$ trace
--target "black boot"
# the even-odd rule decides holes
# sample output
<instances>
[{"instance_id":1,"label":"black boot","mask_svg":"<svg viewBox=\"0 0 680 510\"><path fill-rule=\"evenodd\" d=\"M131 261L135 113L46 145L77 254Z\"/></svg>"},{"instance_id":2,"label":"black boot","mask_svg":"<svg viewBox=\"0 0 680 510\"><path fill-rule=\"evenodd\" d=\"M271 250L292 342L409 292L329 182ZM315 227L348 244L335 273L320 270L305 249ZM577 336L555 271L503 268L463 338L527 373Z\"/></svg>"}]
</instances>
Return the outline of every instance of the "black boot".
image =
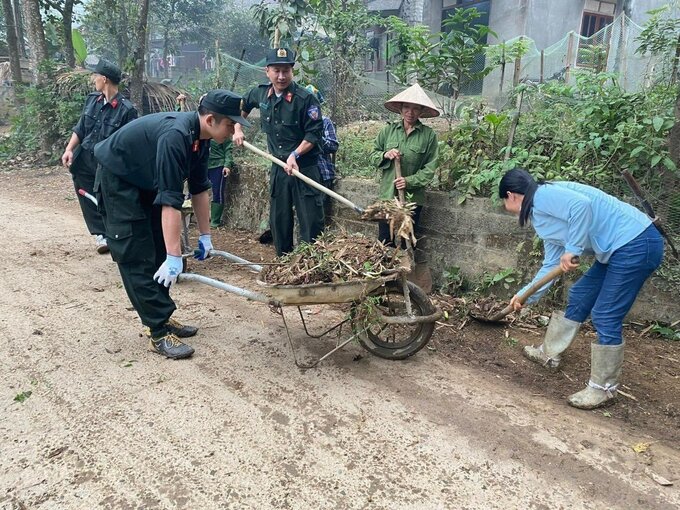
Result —
<instances>
[{"instance_id":1,"label":"black boot","mask_svg":"<svg viewBox=\"0 0 680 510\"><path fill-rule=\"evenodd\" d=\"M150 338L149 350L165 356L165 357L173 359L180 359L187 358L193 355L194 349L190 346L184 343L175 335L170 333L158 338Z\"/></svg>"}]
</instances>

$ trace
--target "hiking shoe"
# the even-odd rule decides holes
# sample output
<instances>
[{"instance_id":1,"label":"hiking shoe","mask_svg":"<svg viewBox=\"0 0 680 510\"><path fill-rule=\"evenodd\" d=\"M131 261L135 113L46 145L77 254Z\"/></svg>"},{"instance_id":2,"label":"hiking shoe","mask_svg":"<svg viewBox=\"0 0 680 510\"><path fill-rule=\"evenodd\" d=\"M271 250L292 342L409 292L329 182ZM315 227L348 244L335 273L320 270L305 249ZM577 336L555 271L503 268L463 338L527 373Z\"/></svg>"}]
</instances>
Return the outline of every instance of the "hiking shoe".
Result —
<instances>
[{"instance_id":1,"label":"hiking shoe","mask_svg":"<svg viewBox=\"0 0 680 510\"><path fill-rule=\"evenodd\" d=\"M184 325L178 321L171 318L165 325L169 333L173 334L180 338L186 338L191 337L196 335L198 331L198 327L188 325Z\"/></svg>"},{"instance_id":2,"label":"hiking shoe","mask_svg":"<svg viewBox=\"0 0 680 510\"><path fill-rule=\"evenodd\" d=\"M102 235L101 234L96 236L95 241L96 245L96 249L99 254L104 254L110 251L107 243L107 239Z\"/></svg>"},{"instance_id":3,"label":"hiking shoe","mask_svg":"<svg viewBox=\"0 0 680 510\"><path fill-rule=\"evenodd\" d=\"M167 333L166 335L157 339L151 338L149 344L149 350L171 359L180 359L187 358L193 355L194 349L190 346L184 343L175 335L171 333Z\"/></svg>"},{"instance_id":4,"label":"hiking shoe","mask_svg":"<svg viewBox=\"0 0 680 510\"><path fill-rule=\"evenodd\" d=\"M169 319L165 326L168 332L180 338L188 338L196 335L198 331L198 327L187 325L183 325L178 321L173 319ZM148 337L152 337L150 328L146 327L144 329L144 335Z\"/></svg>"}]
</instances>

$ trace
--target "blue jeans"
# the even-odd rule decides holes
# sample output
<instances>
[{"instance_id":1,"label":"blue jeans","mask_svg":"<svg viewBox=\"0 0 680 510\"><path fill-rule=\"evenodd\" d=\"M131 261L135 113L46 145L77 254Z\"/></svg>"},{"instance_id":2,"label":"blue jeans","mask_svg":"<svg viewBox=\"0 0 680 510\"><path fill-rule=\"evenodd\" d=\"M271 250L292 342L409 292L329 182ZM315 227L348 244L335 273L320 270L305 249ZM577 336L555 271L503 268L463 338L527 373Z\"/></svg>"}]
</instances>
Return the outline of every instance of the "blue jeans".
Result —
<instances>
[{"instance_id":1,"label":"blue jeans","mask_svg":"<svg viewBox=\"0 0 680 510\"><path fill-rule=\"evenodd\" d=\"M570 288L565 317L576 322L584 322L590 314L595 329L598 335L598 343L605 345L618 345L622 343L622 330L624 318L631 308L640 290L647 279L661 263L663 256L663 239L654 225L650 226L634 239L615 251L611 256L607 264L597 262Z\"/></svg>"},{"instance_id":2,"label":"blue jeans","mask_svg":"<svg viewBox=\"0 0 680 510\"><path fill-rule=\"evenodd\" d=\"M226 178L223 174L224 166L219 166L208 169L208 176L212 186L212 203L223 204L224 202L224 192L226 184Z\"/></svg>"}]
</instances>

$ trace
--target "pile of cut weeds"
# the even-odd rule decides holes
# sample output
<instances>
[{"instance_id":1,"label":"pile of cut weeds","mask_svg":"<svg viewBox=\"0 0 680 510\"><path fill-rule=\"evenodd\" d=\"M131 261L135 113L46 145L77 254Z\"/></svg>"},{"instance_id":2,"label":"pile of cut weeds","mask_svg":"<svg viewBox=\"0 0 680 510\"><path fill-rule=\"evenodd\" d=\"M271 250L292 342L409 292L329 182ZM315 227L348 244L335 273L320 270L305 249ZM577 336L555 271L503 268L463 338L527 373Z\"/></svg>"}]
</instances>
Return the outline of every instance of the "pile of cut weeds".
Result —
<instances>
[{"instance_id":1,"label":"pile of cut weeds","mask_svg":"<svg viewBox=\"0 0 680 510\"><path fill-rule=\"evenodd\" d=\"M267 284L276 285L298 285L318 283L337 283L369 278L376 278L399 270L401 263L401 251L392 249L380 242L360 234L350 234L344 231L334 232L327 231L318 237L314 243L300 243L293 252L277 259L278 263L267 266L260 274L260 279Z\"/></svg>"}]
</instances>

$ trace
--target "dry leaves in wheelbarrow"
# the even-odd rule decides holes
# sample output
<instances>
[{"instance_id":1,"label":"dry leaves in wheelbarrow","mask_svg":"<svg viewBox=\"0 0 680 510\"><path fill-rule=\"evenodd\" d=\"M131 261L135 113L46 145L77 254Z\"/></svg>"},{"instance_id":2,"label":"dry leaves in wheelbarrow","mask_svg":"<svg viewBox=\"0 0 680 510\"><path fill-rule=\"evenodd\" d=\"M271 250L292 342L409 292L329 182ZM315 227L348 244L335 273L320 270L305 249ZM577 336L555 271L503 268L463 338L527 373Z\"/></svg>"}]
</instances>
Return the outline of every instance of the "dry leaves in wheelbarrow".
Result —
<instances>
[{"instance_id":1,"label":"dry leaves in wheelbarrow","mask_svg":"<svg viewBox=\"0 0 680 510\"><path fill-rule=\"evenodd\" d=\"M267 266L260 275L260 279L267 284L278 285L297 285L317 283L336 283L368 278L374 278L399 270L401 266L400 250L393 250L380 242L360 234L350 234L342 230L338 232L325 232L317 238L314 243L300 243L293 252L277 259L280 264Z\"/></svg>"}]
</instances>

